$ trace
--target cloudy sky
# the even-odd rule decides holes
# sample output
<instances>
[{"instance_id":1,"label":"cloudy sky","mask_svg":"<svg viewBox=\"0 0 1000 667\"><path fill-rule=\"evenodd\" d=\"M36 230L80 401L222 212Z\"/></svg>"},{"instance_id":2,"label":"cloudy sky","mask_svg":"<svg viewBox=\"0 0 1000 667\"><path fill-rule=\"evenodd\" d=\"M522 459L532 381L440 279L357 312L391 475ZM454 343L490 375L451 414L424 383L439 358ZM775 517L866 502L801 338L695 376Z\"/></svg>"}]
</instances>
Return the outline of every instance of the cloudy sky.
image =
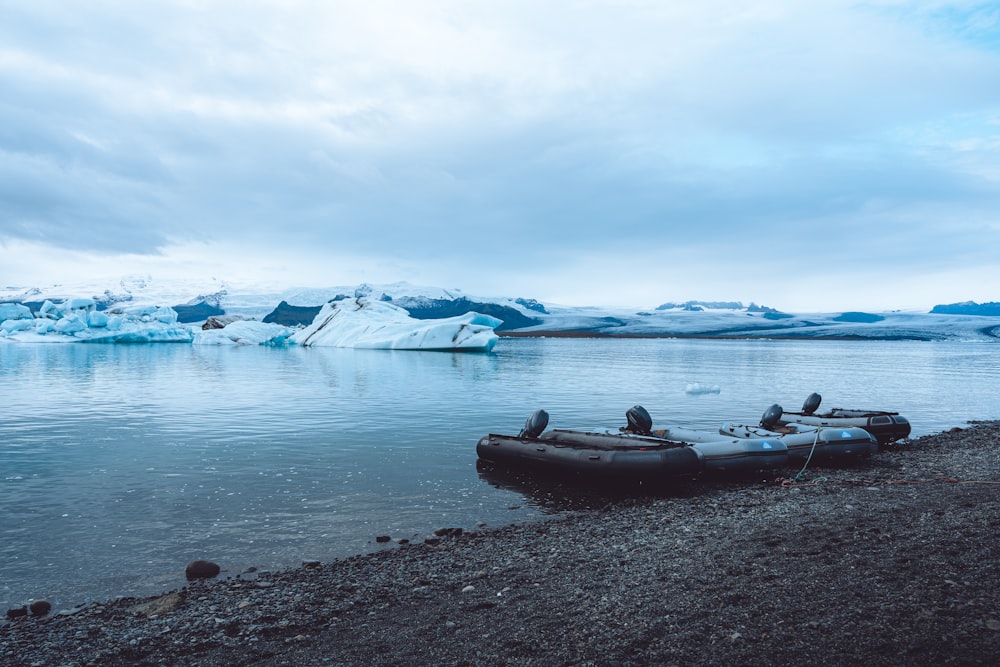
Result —
<instances>
[{"instance_id":1,"label":"cloudy sky","mask_svg":"<svg viewBox=\"0 0 1000 667\"><path fill-rule=\"evenodd\" d=\"M0 0L0 285L26 285L130 274L220 278L235 283L314 287L400 281L560 303L646 307L691 299L754 301L786 310L917 308L963 300L1000 301L1000 6L996 1L898 0L705 0L401 1Z\"/></svg>"}]
</instances>

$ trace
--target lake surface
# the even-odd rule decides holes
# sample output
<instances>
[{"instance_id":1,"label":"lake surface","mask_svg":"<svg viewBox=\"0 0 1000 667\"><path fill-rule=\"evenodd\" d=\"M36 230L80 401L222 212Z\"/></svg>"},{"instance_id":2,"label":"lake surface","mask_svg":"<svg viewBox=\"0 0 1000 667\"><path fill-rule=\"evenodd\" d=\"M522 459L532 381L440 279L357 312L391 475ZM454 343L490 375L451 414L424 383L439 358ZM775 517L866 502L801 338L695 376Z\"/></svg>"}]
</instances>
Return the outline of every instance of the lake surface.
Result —
<instances>
[{"instance_id":1,"label":"lake surface","mask_svg":"<svg viewBox=\"0 0 1000 667\"><path fill-rule=\"evenodd\" d=\"M32 598L48 598L59 608L120 595L150 595L182 586L184 565L196 558L210 558L232 575L248 567L277 568L386 548L375 543L376 535L422 540L437 528L528 522L562 507L477 473L475 443L486 432L516 433L532 410L546 408L554 428L623 426L627 408L642 403L658 424L717 430L723 421L756 422L771 402L796 410L811 391L823 394L823 406L894 409L909 417L916 436L964 425L968 420L1000 419L1000 348L997 344L902 342L535 339L502 339L491 354L301 348L217 347L178 345L0 344L0 604L19 606ZM693 383L719 387L719 393L689 394L685 390Z\"/></svg>"}]
</instances>

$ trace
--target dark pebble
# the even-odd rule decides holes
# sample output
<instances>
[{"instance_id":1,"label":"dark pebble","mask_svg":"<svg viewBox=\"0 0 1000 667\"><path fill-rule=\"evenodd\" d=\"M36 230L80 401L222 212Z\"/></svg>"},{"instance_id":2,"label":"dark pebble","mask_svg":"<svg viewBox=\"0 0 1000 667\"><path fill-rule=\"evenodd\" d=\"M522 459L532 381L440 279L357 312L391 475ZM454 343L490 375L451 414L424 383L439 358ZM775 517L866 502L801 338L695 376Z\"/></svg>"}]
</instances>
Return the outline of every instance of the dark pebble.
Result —
<instances>
[{"instance_id":1,"label":"dark pebble","mask_svg":"<svg viewBox=\"0 0 1000 667\"><path fill-rule=\"evenodd\" d=\"M27 607L8 609L6 613L7 620L13 620L19 618L24 617L28 615L28 611Z\"/></svg>"},{"instance_id":2,"label":"dark pebble","mask_svg":"<svg viewBox=\"0 0 1000 667\"><path fill-rule=\"evenodd\" d=\"M187 579L191 580L196 579L211 578L215 577L220 573L221 569L219 565L210 561L202 560L194 560L187 565L185 572Z\"/></svg>"},{"instance_id":3,"label":"dark pebble","mask_svg":"<svg viewBox=\"0 0 1000 667\"><path fill-rule=\"evenodd\" d=\"M32 615L37 616L46 616L51 610L52 606L49 601L43 599L37 600L31 603L29 607Z\"/></svg>"}]
</instances>

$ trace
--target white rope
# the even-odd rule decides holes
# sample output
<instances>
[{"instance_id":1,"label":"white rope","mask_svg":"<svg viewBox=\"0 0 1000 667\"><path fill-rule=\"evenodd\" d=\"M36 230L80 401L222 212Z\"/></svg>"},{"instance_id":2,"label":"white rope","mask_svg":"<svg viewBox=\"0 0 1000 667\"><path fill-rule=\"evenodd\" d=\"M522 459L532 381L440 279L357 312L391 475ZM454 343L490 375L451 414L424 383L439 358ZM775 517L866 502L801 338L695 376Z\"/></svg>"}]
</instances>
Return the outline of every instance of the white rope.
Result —
<instances>
[{"instance_id":1,"label":"white rope","mask_svg":"<svg viewBox=\"0 0 1000 667\"><path fill-rule=\"evenodd\" d=\"M817 426L815 437L808 456L802 468L794 478L796 480L800 480L803 474L807 468L810 462L818 443L820 432L822 427Z\"/></svg>"}]
</instances>

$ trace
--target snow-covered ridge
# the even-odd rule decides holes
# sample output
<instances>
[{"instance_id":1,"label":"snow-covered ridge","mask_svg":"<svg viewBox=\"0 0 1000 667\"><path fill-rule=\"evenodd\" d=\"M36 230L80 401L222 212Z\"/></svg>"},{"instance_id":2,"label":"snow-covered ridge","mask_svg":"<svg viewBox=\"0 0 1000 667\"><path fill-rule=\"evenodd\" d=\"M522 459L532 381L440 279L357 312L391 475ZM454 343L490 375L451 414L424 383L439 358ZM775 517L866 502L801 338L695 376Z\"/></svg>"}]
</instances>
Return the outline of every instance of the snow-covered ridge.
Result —
<instances>
[{"instance_id":1,"label":"snow-covered ridge","mask_svg":"<svg viewBox=\"0 0 1000 667\"><path fill-rule=\"evenodd\" d=\"M503 322L493 327L503 335L688 336L742 338L837 338L994 341L1000 337L1000 317L991 314L999 305L966 303L935 307L934 312L862 312L788 313L754 303L693 301L663 304L651 310L562 306L520 297L476 297L457 289L417 286L407 283L284 289L238 286L219 280L158 281L149 276L122 279L112 284L0 288L0 340L54 339L53 334L76 340L115 340L158 336L152 329L163 328L165 339L197 342L295 344L297 331L312 324L320 310L335 299L360 299L373 304L392 304L395 315L407 317L410 332L422 321L455 318L471 312ZM89 298L87 328L61 332L50 323L72 313L71 301ZM101 314L123 317L121 334L100 324ZM202 323L210 317L232 323L211 333L200 333ZM164 322L152 313L169 308L175 315L174 321ZM234 320L254 321L258 324L235 324ZM376 315L374 306L365 315ZM60 328L77 327L66 322Z\"/></svg>"}]
</instances>

